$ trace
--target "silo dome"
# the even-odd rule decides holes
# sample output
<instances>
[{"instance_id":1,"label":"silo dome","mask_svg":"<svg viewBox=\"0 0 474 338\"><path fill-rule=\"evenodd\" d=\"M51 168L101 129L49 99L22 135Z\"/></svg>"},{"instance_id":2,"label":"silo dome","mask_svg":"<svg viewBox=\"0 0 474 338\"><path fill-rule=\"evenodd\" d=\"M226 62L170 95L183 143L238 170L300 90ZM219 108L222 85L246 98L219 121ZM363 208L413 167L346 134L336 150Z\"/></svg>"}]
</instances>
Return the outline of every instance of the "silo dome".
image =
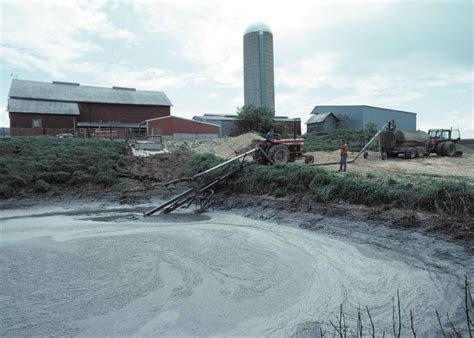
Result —
<instances>
[{"instance_id":1,"label":"silo dome","mask_svg":"<svg viewBox=\"0 0 474 338\"><path fill-rule=\"evenodd\" d=\"M249 33L256 32L267 32L271 34L272 34L272 32L268 25L262 22L256 22L251 24L245 29L244 35Z\"/></svg>"}]
</instances>

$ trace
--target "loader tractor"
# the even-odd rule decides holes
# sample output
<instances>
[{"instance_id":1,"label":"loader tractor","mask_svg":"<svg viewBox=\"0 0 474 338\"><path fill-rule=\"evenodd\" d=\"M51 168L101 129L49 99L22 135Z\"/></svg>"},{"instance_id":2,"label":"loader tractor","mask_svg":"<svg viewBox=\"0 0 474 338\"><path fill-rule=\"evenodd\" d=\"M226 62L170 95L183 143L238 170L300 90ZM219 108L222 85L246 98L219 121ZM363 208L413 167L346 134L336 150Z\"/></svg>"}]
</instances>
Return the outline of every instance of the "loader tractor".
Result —
<instances>
[{"instance_id":1,"label":"loader tractor","mask_svg":"<svg viewBox=\"0 0 474 338\"><path fill-rule=\"evenodd\" d=\"M259 149L254 155L254 160L258 163L265 164L269 163L278 164L284 164L290 162L295 162L296 158L303 157L305 158L305 164L309 164L314 162L314 157L311 155L306 155L304 139L302 138L281 139L277 133L272 141L267 139L259 141L258 145Z\"/></svg>"},{"instance_id":2,"label":"loader tractor","mask_svg":"<svg viewBox=\"0 0 474 338\"><path fill-rule=\"evenodd\" d=\"M462 151L456 150L456 143L461 139L460 136L459 130L443 129L433 129L428 131L429 141L426 153L428 154L435 153L439 156L462 156Z\"/></svg>"}]
</instances>

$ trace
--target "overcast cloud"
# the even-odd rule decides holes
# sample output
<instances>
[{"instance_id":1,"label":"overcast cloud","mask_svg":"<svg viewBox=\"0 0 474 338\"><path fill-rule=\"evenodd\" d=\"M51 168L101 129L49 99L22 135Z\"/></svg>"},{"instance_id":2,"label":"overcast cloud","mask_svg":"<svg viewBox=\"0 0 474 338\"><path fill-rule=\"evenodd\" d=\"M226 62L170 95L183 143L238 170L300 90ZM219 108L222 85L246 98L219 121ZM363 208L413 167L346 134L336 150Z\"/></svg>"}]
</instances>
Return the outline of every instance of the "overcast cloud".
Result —
<instances>
[{"instance_id":1,"label":"overcast cloud","mask_svg":"<svg viewBox=\"0 0 474 338\"><path fill-rule=\"evenodd\" d=\"M473 5L471 1L432 2L428 1L411 2L393 1L386 2L334 1L167 1L80 1L2 1L1 6L1 51L0 126L8 126L9 120L5 110L11 78L45 81L60 80L100 86L122 86L165 91L173 103L172 114L186 117L206 113L233 113L243 102L242 34L247 25L255 21L263 21L271 27L274 38L276 100L276 114L307 119L314 105L333 104L365 104L418 112L418 128L449 127L461 128L464 137L474 137L473 89Z\"/></svg>"}]
</instances>

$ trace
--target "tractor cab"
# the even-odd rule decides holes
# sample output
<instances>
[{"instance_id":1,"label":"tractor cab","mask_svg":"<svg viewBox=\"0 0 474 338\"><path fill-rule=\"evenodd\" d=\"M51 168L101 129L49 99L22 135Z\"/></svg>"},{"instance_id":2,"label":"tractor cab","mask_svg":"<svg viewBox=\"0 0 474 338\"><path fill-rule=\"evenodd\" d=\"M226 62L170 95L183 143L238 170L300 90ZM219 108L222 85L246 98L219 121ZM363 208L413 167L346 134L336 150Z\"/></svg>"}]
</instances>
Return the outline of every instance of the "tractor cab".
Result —
<instances>
[{"instance_id":1,"label":"tractor cab","mask_svg":"<svg viewBox=\"0 0 474 338\"><path fill-rule=\"evenodd\" d=\"M429 142L427 150L428 154L431 153L435 153L439 156L462 156L462 152L456 150L456 143L461 139L459 130L457 129L454 130L450 129L432 129L428 131L429 138Z\"/></svg>"},{"instance_id":2,"label":"tractor cab","mask_svg":"<svg viewBox=\"0 0 474 338\"><path fill-rule=\"evenodd\" d=\"M455 143L460 140L460 133L458 129L454 130L446 129L431 129L433 130L429 130L428 135L429 133L430 140L436 140L451 141Z\"/></svg>"}]
</instances>

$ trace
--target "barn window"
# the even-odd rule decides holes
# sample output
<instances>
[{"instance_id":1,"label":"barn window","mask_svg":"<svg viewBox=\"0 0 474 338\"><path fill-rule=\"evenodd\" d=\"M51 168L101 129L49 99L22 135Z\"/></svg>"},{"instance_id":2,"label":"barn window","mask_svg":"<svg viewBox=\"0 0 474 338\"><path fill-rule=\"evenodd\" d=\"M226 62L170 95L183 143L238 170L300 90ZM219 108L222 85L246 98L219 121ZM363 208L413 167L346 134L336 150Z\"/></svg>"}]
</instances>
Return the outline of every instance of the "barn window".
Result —
<instances>
[{"instance_id":1,"label":"barn window","mask_svg":"<svg viewBox=\"0 0 474 338\"><path fill-rule=\"evenodd\" d=\"M33 119L32 122L32 127L35 128L40 128L42 127L42 123L41 119Z\"/></svg>"}]
</instances>

